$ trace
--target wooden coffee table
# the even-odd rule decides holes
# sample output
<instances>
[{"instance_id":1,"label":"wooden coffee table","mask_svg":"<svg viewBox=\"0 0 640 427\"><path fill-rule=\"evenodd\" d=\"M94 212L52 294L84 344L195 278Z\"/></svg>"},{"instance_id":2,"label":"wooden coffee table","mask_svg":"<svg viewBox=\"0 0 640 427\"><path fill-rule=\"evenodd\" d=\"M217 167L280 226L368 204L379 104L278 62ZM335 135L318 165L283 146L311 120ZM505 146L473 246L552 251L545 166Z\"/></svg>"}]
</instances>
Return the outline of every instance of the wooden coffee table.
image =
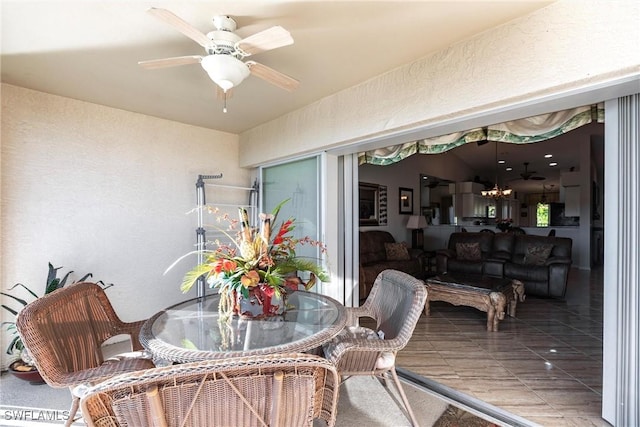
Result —
<instances>
[{"instance_id":1,"label":"wooden coffee table","mask_svg":"<svg viewBox=\"0 0 640 427\"><path fill-rule=\"evenodd\" d=\"M498 322L504 319L506 309L510 317L515 317L517 302L525 301L524 286L521 281L513 279L498 278L486 276L454 276L443 274L424 280L427 288L427 298L424 310L426 315L430 315L430 301L443 301L458 306L470 306L487 313L487 331L498 331Z\"/></svg>"}]
</instances>

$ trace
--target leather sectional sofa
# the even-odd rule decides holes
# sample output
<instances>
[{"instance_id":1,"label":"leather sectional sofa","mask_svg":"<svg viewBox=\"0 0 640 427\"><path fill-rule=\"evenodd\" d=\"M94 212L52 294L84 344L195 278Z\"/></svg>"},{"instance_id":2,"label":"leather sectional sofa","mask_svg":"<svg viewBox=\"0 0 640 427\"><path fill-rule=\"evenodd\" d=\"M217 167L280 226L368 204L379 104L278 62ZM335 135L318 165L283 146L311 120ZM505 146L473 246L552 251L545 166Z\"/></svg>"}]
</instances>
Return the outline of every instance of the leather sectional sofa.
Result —
<instances>
[{"instance_id":1,"label":"leather sectional sofa","mask_svg":"<svg viewBox=\"0 0 640 427\"><path fill-rule=\"evenodd\" d=\"M405 243L398 243L389 232L378 230L372 230L370 231L360 231L359 236L359 298L362 300L368 296L375 280L379 273L386 269L392 269L404 272L418 278L422 277L424 273L422 261L423 250L410 249Z\"/></svg>"},{"instance_id":2,"label":"leather sectional sofa","mask_svg":"<svg viewBox=\"0 0 640 427\"><path fill-rule=\"evenodd\" d=\"M572 239L568 238L517 234L513 233L457 232L451 234L447 248L436 252L437 273L448 273L452 275L482 275L518 279L524 283L526 294L546 297L565 298L568 276L571 265Z\"/></svg>"}]
</instances>

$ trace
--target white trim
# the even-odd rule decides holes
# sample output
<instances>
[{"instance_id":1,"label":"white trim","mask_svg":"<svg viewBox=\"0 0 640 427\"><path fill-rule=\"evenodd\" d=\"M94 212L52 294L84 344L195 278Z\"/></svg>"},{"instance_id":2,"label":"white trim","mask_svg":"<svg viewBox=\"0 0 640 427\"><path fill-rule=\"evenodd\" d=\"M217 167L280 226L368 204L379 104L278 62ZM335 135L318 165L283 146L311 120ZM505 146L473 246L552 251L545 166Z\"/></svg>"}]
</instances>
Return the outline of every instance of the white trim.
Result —
<instances>
[{"instance_id":1,"label":"white trim","mask_svg":"<svg viewBox=\"0 0 640 427\"><path fill-rule=\"evenodd\" d=\"M605 104L605 198L605 213L604 315L603 336L603 390L602 417L614 426L640 425L639 369L640 359L639 339L640 329L640 260L638 254L640 243L640 138L638 134L640 127L640 94L609 101Z\"/></svg>"},{"instance_id":2,"label":"white trim","mask_svg":"<svg viewBox=\"0 0 640 427\"><path fill-rule=\"evenodd\" d=\"M640 72L631 75L614 79L594 85L565 91L560 91L553 94L521 101L517 101L495 108L487 107L483 110L454 118L441 120L434 119L428 124L418 125L409 129L391 130L382 135L370 136L363 136L350 141L344 141L340 146L326 151L331 154L340 155L360 152L393 145L402 144L410 141L433 137L485 126L489 123L499 123L582 106L601 102L606 100L637 93L640 88Z\"/></svg>"}]
</instances>

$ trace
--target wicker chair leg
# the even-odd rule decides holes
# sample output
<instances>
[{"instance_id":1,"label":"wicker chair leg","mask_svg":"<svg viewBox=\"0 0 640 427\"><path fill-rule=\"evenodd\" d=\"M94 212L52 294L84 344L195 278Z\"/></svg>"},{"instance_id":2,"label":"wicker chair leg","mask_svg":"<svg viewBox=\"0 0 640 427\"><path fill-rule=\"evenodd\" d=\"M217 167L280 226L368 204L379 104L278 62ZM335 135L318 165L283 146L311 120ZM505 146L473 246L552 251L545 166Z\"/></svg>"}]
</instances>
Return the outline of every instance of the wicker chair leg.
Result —
<instances>
[{"instance_id":1,"label":"wicker chair leg","mask_svg":"<svg viewBox=\"0 0 640 427\"><path fill-rule=\"evenodd\" d=\"M79 407L80 399L80 398L74 395L72 397L72 403L71 407L69 411L69 417L65 423L65 427L70 427L73 423L75 421L75 417Z\"/></svg>"},{"instance_id":2,"label":"wicker chair leg","mask_svg":"<svg viewBox=\"0 0 640 427\"><path fill-rule=\"evenodd\" d=\"M393 379L404 404L406 410L409 416L410 421L414 427L419 427L419 424L413 412L406 395L401 384L396 372L395 367L392 367L390 371L392 375Z\"/></svg>"}]
</instances>

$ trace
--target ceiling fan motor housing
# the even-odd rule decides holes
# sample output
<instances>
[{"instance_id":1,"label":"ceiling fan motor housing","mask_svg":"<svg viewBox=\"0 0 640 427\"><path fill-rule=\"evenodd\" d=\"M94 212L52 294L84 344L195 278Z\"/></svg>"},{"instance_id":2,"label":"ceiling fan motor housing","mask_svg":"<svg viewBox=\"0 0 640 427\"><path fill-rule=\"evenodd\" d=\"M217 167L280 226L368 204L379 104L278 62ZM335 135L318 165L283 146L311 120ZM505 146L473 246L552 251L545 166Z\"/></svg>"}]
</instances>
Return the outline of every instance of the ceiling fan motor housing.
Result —
<instances>
[{"instance_id":1,"label":"ceiling fan motor housing","mask_svg":"<svg viewBox=\"0 0 640 427\"><path fill-rule=\"evenodd\" d=\"M214 45L208 52L210 54L236 54L235 44L241 40L241 37L232 32L228 31L220 30L215 30L217 31L212 31L207 34L207 37L213 41Z\"/></svg>"},{"instance_id":2,"label":"ceiling fan motor housing","mask_svg":"<svg viewBox=\"0 0 640 427\"><path fill-rule=\"evenodd\" d=\"M213 17L212 21L214 26L217 30L233 32L237 29L237 24L234 19L227 15L218 15Z\"/></svg>"}]
</instances>

